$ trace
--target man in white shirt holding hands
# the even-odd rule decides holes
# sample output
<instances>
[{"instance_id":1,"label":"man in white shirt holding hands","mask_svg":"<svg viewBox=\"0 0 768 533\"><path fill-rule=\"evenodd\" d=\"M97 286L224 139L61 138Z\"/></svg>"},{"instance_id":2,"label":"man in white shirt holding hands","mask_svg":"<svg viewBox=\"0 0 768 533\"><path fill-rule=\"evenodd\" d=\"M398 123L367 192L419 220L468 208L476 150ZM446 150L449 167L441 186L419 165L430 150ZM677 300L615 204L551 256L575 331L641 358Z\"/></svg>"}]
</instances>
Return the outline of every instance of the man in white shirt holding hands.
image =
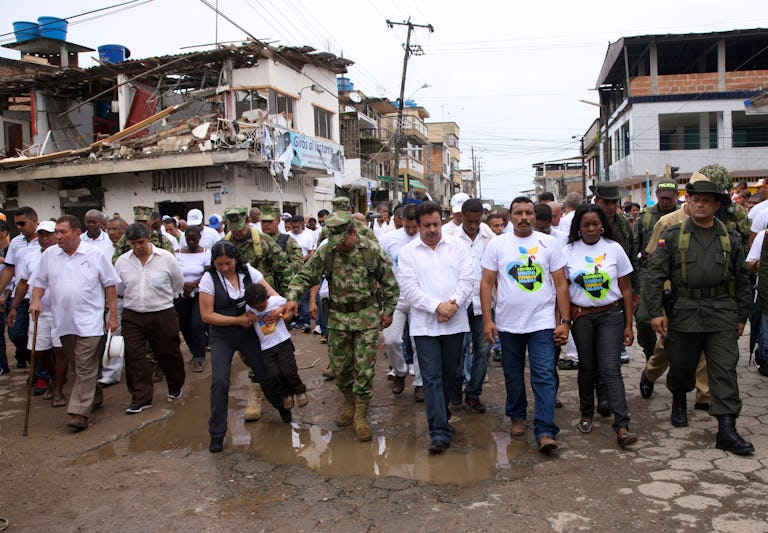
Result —
<instances>
[{"instance_id":1,"label":"man in white shirt holding hands","mask_svg":"<svg viewBox=\"0 0 768 533\"><path fill-rule=\"evenodd\" d=\"M449 422L451 415L449 407L457 370L463 349L464 334L470 330L466 310L471 298L473 283L472 260L466 247L455 236L442 234L440 205L428 200L417 207L416 214L420 236L402 248L399 257L399 282L406 299L410 304L410 331L414 339L423 381L426 411L431 441L429 452L433 454L443 453L450 445L454 431Z\"/></svg>"}]
</instances>

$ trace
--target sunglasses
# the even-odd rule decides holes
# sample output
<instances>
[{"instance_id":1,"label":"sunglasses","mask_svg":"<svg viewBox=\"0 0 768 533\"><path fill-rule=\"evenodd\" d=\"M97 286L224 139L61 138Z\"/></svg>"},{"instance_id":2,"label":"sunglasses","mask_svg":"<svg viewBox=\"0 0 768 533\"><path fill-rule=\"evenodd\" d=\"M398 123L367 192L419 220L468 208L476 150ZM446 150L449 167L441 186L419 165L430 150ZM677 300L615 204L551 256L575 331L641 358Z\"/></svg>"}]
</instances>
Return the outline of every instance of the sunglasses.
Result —
<instances>
[{"instance_id":1,"label":"sunglasses","mask_svg":"<svg viewBox=\"0 0 768 533\"><path fill-rule=\"evenodd\" d=\"M25 226L27 222L25 221L16 221L15 224L18 227L23 227Z\"/></svg>"}]
</instances>

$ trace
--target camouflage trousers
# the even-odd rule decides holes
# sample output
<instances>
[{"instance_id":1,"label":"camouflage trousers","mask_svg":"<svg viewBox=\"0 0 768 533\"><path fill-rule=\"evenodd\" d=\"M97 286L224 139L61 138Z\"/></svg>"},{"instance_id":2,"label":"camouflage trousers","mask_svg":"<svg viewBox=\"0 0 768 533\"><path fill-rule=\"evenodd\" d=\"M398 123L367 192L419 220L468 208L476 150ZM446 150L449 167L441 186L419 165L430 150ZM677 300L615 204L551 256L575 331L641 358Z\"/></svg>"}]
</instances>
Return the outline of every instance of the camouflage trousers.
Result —
<instances>
[{"instance_id":1,"label":"camouflage trousers","mask_svg":"<svg viewBox=\"0 0 768 533\"><path fill-rule=\"evenodd\" d=\"M371 398L374 381L374 370L376 359L379 336L379 329L370 329L359 331L352 331L333 329L329 329L328 341L330 364L335 375L336 383L340 390L346 391L351 389L355 396L366 401Z\"/></svg>"}]
</instances>

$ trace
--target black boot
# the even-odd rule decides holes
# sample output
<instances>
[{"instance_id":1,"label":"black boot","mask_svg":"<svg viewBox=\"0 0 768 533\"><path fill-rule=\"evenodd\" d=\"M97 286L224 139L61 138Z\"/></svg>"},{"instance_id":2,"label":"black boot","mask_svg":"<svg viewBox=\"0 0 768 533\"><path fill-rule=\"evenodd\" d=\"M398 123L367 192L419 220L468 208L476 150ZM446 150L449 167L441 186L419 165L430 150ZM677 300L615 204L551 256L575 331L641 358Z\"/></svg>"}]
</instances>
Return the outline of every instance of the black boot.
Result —
<instances>
[{"instance_id":1,"label":"black boot","mask_svg":"<svg viewBox=\"0 0 768 533\"><path fill-rule=\"evenodd\" d=\"M673 399L671 411L671 424L675 427L688 427L687 407L686 396L684 392L673 392Z\"/></svg>"},{"instance_id":2,"label":"black boot","mask_svg":"<svg viewBox=\"0 0 768 533\"><path fill-rule=\"evenodd\" d=\"M742 438L735 429L735 416L731 415L722 415L718 417L718 431L716 439L716 448L731 452L738 455L748 455L754 453L754 449L753 445Z\"/></svg>"}]
</instances>

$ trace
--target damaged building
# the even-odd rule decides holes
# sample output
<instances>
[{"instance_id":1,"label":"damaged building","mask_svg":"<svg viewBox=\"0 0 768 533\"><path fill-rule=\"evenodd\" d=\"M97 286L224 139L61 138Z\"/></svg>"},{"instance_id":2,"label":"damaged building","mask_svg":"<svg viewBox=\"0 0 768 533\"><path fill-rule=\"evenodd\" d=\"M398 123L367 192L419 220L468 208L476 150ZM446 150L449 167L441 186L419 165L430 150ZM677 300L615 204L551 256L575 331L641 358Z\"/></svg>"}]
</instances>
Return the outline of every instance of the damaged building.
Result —
<instances>
[{"instance_id":1,"label":"damaged building","mask_svg":"<svg viewBox=\"0 0 768 533\"><path fill-rule=\"evenodd\" d=\"M0 149L0 201L5 212L24 204L34 206L42 219L69 213L79 217L92 208L129 217L133 205L151 205L163 214L183 215L191 208L201 208L207 215L233 205L257 206L271 204L293 214L313 213L328 207L344 175L344 149L339 143L339 107L336 76L344 73L352 61L306 47L275 47L256 42L190 53L111 63L104 61L92 68L77 68L76 55L93 49L45 38L38 38L5 46L21 52L21 61L0 59Z\"/></svg>"}]
</instances>

